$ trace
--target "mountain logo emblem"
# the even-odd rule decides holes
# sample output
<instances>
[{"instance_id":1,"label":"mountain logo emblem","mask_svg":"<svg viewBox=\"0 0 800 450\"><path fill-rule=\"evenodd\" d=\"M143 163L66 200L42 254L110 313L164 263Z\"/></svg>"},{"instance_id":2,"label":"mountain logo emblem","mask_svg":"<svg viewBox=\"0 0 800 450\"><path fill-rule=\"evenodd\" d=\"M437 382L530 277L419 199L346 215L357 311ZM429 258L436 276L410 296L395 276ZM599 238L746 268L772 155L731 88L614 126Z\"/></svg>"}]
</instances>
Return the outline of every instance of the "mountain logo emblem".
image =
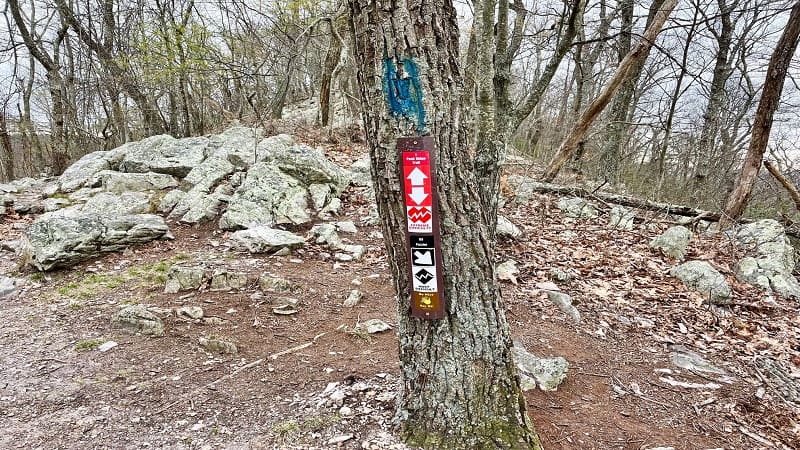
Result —
<instances>
[{"instance_id":1,"label":"mountain logo emblem","mask_svg":"<svg viewBox=\"0 0 800 450\"><path fill-rule=\"evenodd\" d=\"M413 207L408 209L408 217L412 223L425 223L430 221L432 216L430 210L424 207Z\"/></svg>"},{"instance_id":2,"label":"mountain logo emblem","mask_svg":"<svg viewBox=\"0 0 800 450\"><path fill-rule=\"evenodd\" d=\"M434 278L433 274L431 274L428 270L424 269L422 269L415 273L415 278L421 282L421 283L426 284Z\"/></svg>"}]
</instances>

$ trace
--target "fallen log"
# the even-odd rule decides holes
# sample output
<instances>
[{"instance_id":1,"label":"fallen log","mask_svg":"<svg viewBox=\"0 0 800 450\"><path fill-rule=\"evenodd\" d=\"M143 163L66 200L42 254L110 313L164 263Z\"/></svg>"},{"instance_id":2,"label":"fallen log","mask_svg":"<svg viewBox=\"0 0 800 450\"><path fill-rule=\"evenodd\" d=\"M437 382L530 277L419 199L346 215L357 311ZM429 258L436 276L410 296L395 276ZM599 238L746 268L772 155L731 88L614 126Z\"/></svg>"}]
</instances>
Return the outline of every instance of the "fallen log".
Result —
<instances>
[{"instance_id":1,"label":"fallen log","mask_svg":"<svg viewBox=\"0 0 800 450\"><path fill-rule=\"evenodd\" d=\"M562 194L566 194L588 198L594 198L609 203L652 211L691 217L703 216L702 220L718 221L720 217L720 213L698 209L683 205L679 205L652 201L624 195L605 192L593 192L581 187L560 185L533 181L527 181L523 183L535 192Z\"/></svg>"},{"instance_id":2,"label":"fallen log","mask_svg":"<svg viewBox=\"0 0 800 450\"><path fill-rule=\"evenodd\" d=\"M520 184L534 192L576 196L586 198L592 198L604 202L661 213L689 217L693 218L684 224L690 224L702 220L718 223L722 213L694 208L689 206L652 201L630 196L599 191L595 192L576 186L570 186L539 182L530 180ZM796 238L800 238L800 228L786 226L794 224L784 224L786 228L786 234ZM755 221L748 219L740 219L739 223L749 223Z\"/></svg>"}]
</instances>

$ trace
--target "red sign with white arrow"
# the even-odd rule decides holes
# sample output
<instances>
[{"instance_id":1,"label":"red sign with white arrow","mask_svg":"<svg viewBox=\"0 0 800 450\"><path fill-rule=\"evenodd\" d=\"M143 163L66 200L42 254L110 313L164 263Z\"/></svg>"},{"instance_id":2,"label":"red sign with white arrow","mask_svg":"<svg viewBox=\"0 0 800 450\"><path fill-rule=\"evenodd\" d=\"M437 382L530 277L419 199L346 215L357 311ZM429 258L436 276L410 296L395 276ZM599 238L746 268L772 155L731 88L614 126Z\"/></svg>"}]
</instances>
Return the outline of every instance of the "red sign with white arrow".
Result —
<instances>
[{"instance_id":1,"label":"red sign with white arrow","mask_svg":"<svg viewBox=\"0 0 800 450\"><path fill-rule=\"evenodd\" d=\"M432 196L430 170L430 156L428 151L409 151L403 153L403 174L405 185L408 231L419 233L429 233L433 232Z\"/></svg>"}]
</instances>

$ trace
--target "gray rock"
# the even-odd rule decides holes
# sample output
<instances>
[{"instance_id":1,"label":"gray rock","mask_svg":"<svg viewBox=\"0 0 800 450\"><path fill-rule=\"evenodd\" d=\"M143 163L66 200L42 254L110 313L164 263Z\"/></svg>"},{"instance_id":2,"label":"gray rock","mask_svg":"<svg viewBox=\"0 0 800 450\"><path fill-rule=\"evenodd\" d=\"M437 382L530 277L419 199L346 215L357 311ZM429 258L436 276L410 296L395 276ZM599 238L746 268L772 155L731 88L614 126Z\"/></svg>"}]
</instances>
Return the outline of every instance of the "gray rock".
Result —
<instances>
[{"instance_id":1,"label":"gray rock","mask_svg":"<svg viewBox=\"0 0 800 450\"><path fill-rule=\"evenodd\" d=\"M246 169L251 165L258 161L256 153L257 145L263 134L263 129L238 126L234 126L227 129L223 132L210 138L209 147L212 156L225 159L238 168L242 169Z\"/></svg>"},{"instance_id":2,"label":"gray rock","mask_svg":"<svg viewBox=\"0 0 800 450\"><path fill-rule=\"evenodd\" d=\"M237 188L230 200L227 210L222 216L219 224L221 229L228 230L235 230L259 225L290 224L303 224L312 221L308 208L308 192L301 182L272 165L265 163L257 163L251 167L242 185Z\"/></svg>"},{"instance_id":3,"label":"gray rock","mask_svg":"<svg viewBox=\"0 0 800 450\"><path fill-rule=\"evenodd\" d=\"M517 284L517 276L520 272L516 265L516 261L512 260L507 261L497 265L495 269L497 279L510 281L514 284Z\"/></svg>"},{"instance_id":4,"label":"gray rock","mask_svg":"<svg viewBox=\"0 0 800 450\"><path fill-rule=\"evenodd\" d=\"M526 204L532 199L536 192L535 188L541 185L532 178L516 175L509 175L507 180L514 193L514 202L521 204Z\"/></svg>"},{"instance_id":5,"label":"gray rock","mask_svg":"<svg viewBox=\"0 0 800 450\"><path fill-rule=\"evenodd\" d=\"M199 340L199 345L205 350L211 353L228 354L236 354L238 350L237 346L233 343L221 339L210 337L209 338L201 337Z\"/></svg>"},{"instance_id":6,"label":"gray rock","mask_svg":"<svg viewBox=\"0 0 800 450\"><path fill-rule=\"evenodd\" d=\"M170 191L162 197L159 203L157 210L160 213L165 214L169 214L181 201L186 195L186 192L179 189L175 189Z\"/></svg>"},{"instance_id":7,"label":"gray rock","mask_svg":"<svg viewBox=\"0 0 800 450\"><path fill-rule=\"evenodd\" d=\"M32 263L37 269L45 271L60 267L66 267L106 252L118 251L130 246L170 237L168 226L160 216L150 215L125 215L112 217L95 214L84 214L74 217L59 217L39 218L27 229L27 236L31 245Z\"/></svg>"},{"instance_id":8,"label":"gray rock","mask_svg":"<svg viewBox=\"0 0 800 450\"><path fill-rule=\"evenodd\" d=\"M346 233L353 234L357 234L358 230L354 223L351 221L340 221L335 223L336 230Z\"/></svg>"},{"instance_id":9,"label":"gray rock","mask_svg":"<svg viewBox=\"0 0 800 450\"><path fill-rule=\"evenodd\" d=\"M364 322L359 324L357 327L358 328L365 331L370 334L378 333L392 329L392 327L387 323L379 319L369 319Z\"/></svg>"},{"instance_id":10,"label":"gray rock","mask_svg":"<svg viewBox=\"0 0 800 450\"><path fill-rule=\"evenodd\" d=\"M665 231L663 234L651 240L648 247L659 250L665 255L680 260L684 259L687 247L693 235L689 229L683 226L673 226Z\"/></svg>"},{"instance_id":11,"label":"gray rock","mask_svg":"<svg viewBox=\"0 0 800 450\"><path fill-rule=\"evenodd\" d=\"M321 211L328 202L331 196L336 190L329 184L313 184L308 186L308 190L314 210Z\"/></svg>"},{"instance_id":12,"label":"gray rock","mask_svg":"<svg viewBox=\"0 0 800 450\"><path fill-rule=\"evenodd\" d=\"M67 168L59 178L59 191L66 193L72 192L82 187L99 172L106 170L111 170L112 166L109 160L110 152L104 151L97 151L85 155Z\"/></svg>"},{"instance_id":13,"label":"gray rock","mask_svg":"<svg viewBox=\"0 0 800 450\"><path fill-rule=\"evenodd\" d=\"M371 172L371 160L369 155L366 155L353 162L349 168L351 183L357 186L370 186L372 183Z\"/></svg>"},{"instance_id":14,"label":"gray rock","mask_svg":"<svg viewBox=\"0 0 800 450\"><path fill-rule=\"evenodd\" d=\"M199 289L206 280L206 268L200 267L172 266L167 275L167 279L165 285L164 293L171 294L177 293L182 291Z\"/></svg>"},{"instance_id":15,"label":"gray rock","mask_svg":"<svg viewBox=\"0 0 800 450\"><path fill-rule=\"evenodd\" d=\"M273 229L266 226L258 226L245 230L241 230L233 233L230 238L236 248L243 249L253 253L264 253L273 252L285 248L294 249L305 245L305 240L301 237L287 231Z\"/></svg>"},{"instance_id":16,"label":"gray rock","mask_svg":"<svg viewBox=\"0 0 800 450\"><path fill-rule=\"evenodd\" d=\"M577 197L572 197L570 198L560 198L557 203L558 208L564 212L565 216L575 218L593 218L598 217L599 213L595 207L584 199Z\"/></svg>"},{"instance_id":17,"label":"gray rock","mask_svg":"<svg viewBox=\"0 0 800 450\"><path fill-rule=\"evenodd\" d=\"M176 309L176 317L193 320L201 320L204 316L204 312L202 308L198 306L183 306Z\"/></svg>"},{"instance_id":18,"label":"gray rock","mask_svg":"<svg viewBox=\"0 0 800 450\"><path fill-rule=\"evenodd\" d=\"M273 163L284 172L303 182L306 187L314 184L329 184L335 187L337 193L344 189L349 182L346 172L325 157L321 150L300 144L289 147L275 146L265 152L263 161Z\"/></svg>"},{"instance_id":19,"label":"gray rock","mask_svg":"<svg viewBox=\"0 0 800 450\"><path fill-rule=\"evenodd\" d=\"M80 207L81 213L92 213L107 216L114 216L136 214L149 214L154 212L154 206L152 202L152 195L144 192L124 192L118 195L110 193L102 192L88 199L85 204Z\"/></svg>"},{"instance_id":20,"label":"gray rock","mask_svg":"<svg viewBox=\"0 0 800 450\"><path fill-rule=\"evenodd\" d=\"M189 172L184 179L185 182L204 192L209 192L226 177L234 172L235 166L227 160L216 156L213 156L208 158Z\"/></svg>"},{"instance_id":21,"label":"gray rock","mask_svg":"<svg viewBox=\"0 0 800 450\"><path fill-rule=\"evenodd\" d=\"M212 275L210 289L212 290L229 290L246 288L248 284L248 273L232 272L225 270L217 270Z\"/></svg>"},{"instance_id":22,"label":"gray rock","mask_svg":"<svg viewBox=\"0 0 800 450\"><path fill-rule=\"evenodd\" d=\"M119 194L124 192L131 191L139 192L153 190L162 190L177 187L178 182L173 176L161 173L150 172L140 173L125 173L108 170L104 170L95 174L85 185L89 187L101 187L106 191Z\"/></svg>"},{"instance_id":23,"label":"gray rock","mask_svg":"<svg viewBox=\"0 0 800 450\"><path fill-rule=\"evenodd\" d=\"M363 293L358 290L352 290L344 302L342 306L349 307L354 307L360 303L363 297Z\"/></svg>"},{"instance_id":24,"label":"gray rock","mask_svg":"<svg viewBox=\"0 0 800 450\"><path fill-rule=\"evenodd\" d=\"M673 352L671 356L673 364L678 367L694 372L700 372L714 377L719 376L725 376L727 371L715 366L699 354L688 349L682 345L671 345Z\"/></svg>"},{"instance_id":25,"label":"gray rock","mask_svg":"<svg viewBox=\"0 0 800 450\"><path fill-rule=\"evenodd\" d=\"M567 271L558 268L551 268L549 272L550 278L558 282L562 282L562 283L571 281L575 276L571 273Z\"/></svg>"},{"instance_id":26,"label":"gray rock","mask_svg":"<svg viewBox=\"0 0 800 450\"><path fill-rule=\"evenodd\" d=\"M534 355L515 343L512 349L512 355L519 373L521 380L521 386L523 390L529 390L534 389L538 386L542 391L555 391L560 384L565 380L568 371L569 365L568 361L562 357L545 358L539 357Z\"/></svg>"},{"instance_id":27,"label":"gray rock","mask_svg":"<svg viewBox=\"0 0 800 450\"><path fill-rule=\"evenodd\" d=\"M498 236L502 236L514 238L518 238L522 235L522 231L518 227L505 217L499 214L497 218L497 223L496 232Z\"/></svg>"},{"instance_id":28,"label":"gray rock","mask_svg":"<svg viewBox=\"0 0 800 450\"><path fill-rule=\"evenodd\" d=\"M56 197L54 198L47 198L42 201L45 212L49 212L56 211L71 205L72 203L69 198Z\"/></svg>"},{"instance_id":29,"label":"gray rock","mask_svg":"<svg viewBox=\"0 0 800 450\"><path fill-rule=\"evenodd\" d=\"M194 224L206 222L214 220L219 214L230 197L224 193L224 186L220 186L212 193L208 194L199 189L193 189L187 193L175 207L170 215L170 218L180 217L181 223Z\"/></svg>"},{"instance_id":30,"label":"gray rock","mask_svg":"<svg viewBox=\"0 0 800 450\"><path fill-rule=\"evenodd\" d=\"M264 273L258 278L259 285L262 290L280 293L287 293L292 292L295 288L292 282L283 278L270 275L271 274Z\"/></svg>"},{"instance_id":31,"label":"gray rock","mask_svg":"<svg viewBox=\"0 0 800 450\"><path fill-rule=\"evenodd\" d=\"M546 290L549 300L557 306L576 324L581 322L581 316L579 311L572 304L572 300L570 296L564 293L556 291Z\"/></svg>"},{"instance_id":32,"label":"gray rock","mask_svg":"<svg viewBox=\"0 0 800 450\"><path fill-rule=\"evenodd\" d=\"M117 328L121 328L134 333L139 333L156 336L162 336L164 333L164 324L160 318L145 307L137 304L138 305L130 305L125 307L113 316L111 322L113 327Z\"/></svg>"},{"instance_id":33,"label":"gray rock","mask_svg":"<svg viewBox=\"0 0 800 450\"><path fill-rule=\"evenodd\" d=\"M206 157L206 147L210 141L205 137L193 137L177 139L167 135L159 135L146 138L140 141L126 144L124 149L125 155L120 164L119 170L123 172L133 172L137 173L150 172L163 173L183 178L194 168L203 162Z\"/></svg>"},{"instance_id":34,"label":"gray rock","mask_svg":"<svg viewBox=\"0 0 800 450\"><path fill-rule=\"evenodd\" d=\"M743 225L735 229L732 235L733 239L737 246L747 249L749 254L741 260L737 267L736 272L737 279L755 285L769 292L775 292L784 297L792 297L800 300L800 282L791 274L795 267L795 251L785 233L783 226L775 220L767 219L760 221Z\"/></svg>"},{"instance_id":35,"label":"gray rock","mask_svg":"<svg viewBox=\"0 0 800 450\"><path fill-rule=\"evenodd\" d=\"M258 162L262 162L266 160L271 160L273 154L285 154L289 148L295 146L294 137L284 134L279 134L262 139L258 144L256 149L257 159Z\"/></svg>"},{"instance_id":36,"label":"gray rock","mask_svg":"<svg viewBox=\"0 0 800 450\"><path fill-rule=\"evenodd\" d=\"M690 261L674 267L670 271L670 275L679 278L684 284L706 296L710 304L724 304L728 302L732 294L731 290L723 275L711 266L708 262L702 261Z\"/></svg>"},{"instance_id":37,"label":"gray rock","mask_svg":"<svg viewBox=\"0 0 800 450\"><path fill-rule=\"evenodd\" d=\"M18 280L14 278L7 277L0 275L0 299L13 297L12 296L16 293L18 284L21 284L21 280Z\"/></svg>"},{"instance_id":38,"label":"gray rock","mask_svg":"<svg viewBox=\"0 0 800 450\"><path fill-rule=\"evenodd\" d=\"M608 225L613 228L618 228L626 230L632 230L634 227L635 212L629 209L619 205L616 205L609 211Z\"/></svg>"}]
</instances>

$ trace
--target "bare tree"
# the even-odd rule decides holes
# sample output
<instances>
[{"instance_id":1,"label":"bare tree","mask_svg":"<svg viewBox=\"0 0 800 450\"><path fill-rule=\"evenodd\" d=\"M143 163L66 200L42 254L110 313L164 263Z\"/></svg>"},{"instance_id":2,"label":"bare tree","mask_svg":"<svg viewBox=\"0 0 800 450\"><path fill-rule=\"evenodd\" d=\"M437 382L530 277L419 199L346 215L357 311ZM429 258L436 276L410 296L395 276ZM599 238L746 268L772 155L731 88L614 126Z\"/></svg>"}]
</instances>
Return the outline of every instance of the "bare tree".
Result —
<instances>
[{"instance_id":1,"label":"bare tree","mask_svg":"<svg viewBox=\"0 0 800 450\"><path fill-rule=\"evenodd\" d=\"M661 9L655 16L652 22L645 32L642 38L620 63L611 79L606 85L598 96L587 108L583 113L575 126L565 139L556 153L551 160L542 176L543 180L548 182L554 179L566 161L572 156L591 125L607 105L621 85L634 74L633 68L637 66L646 59L657 36L672 11L677 4L677 0L666 0Z\"/></svg>"},{"instance_id":2,"label":"bare tree","mask_svg":"<svg viewBox=\"0 0 800 450\"><path fill-rule=\"evenodd\" d=\"M349 0L350 16L359 73L364 121L372 163L372 178L398 297L398 332L402 387L397 400L397 415L403 436L410 445L432 448L470 449L483 448L514 449L541 449L529 420L511 354L511 342L500 293L494 282L493 251L490 228L495 219L485 212L470 140L476 130L468 129L461 88L463 81L458 54L459 45L456 12L450 1L380 3L375 0ZM438 184L432 188L438 193L443 262L445 266L446 320L423 320L410 316L410 270L406 244L406 215L400 187L401 174L395 143L397 137L429 134L435 142ZM398 85L411 89L403 107L387 100ZM491 36L491 31L479 30L476 36ZM498 185L483 187L497 194ZM493 3L487 0L482 8L494 8ZM484 9L477 16L492 14Z\"/></svg>"},{"instance_id":3,"label":"bare tree","mask_svg":"<svg viewBox=\"0 0 800 450\"><path fill-rule=\"evenodd\" d=\"M777 44L770 60L761 97L754 119L753 129L746 157L733 189L726 200L724 211L720 224L721 228L728 227L741 217L751 195L767 146L775 112L780 100L787 72L797 46L800 35L800 0L794 4L786 26Z\"/></svg>"}]
</instances>

